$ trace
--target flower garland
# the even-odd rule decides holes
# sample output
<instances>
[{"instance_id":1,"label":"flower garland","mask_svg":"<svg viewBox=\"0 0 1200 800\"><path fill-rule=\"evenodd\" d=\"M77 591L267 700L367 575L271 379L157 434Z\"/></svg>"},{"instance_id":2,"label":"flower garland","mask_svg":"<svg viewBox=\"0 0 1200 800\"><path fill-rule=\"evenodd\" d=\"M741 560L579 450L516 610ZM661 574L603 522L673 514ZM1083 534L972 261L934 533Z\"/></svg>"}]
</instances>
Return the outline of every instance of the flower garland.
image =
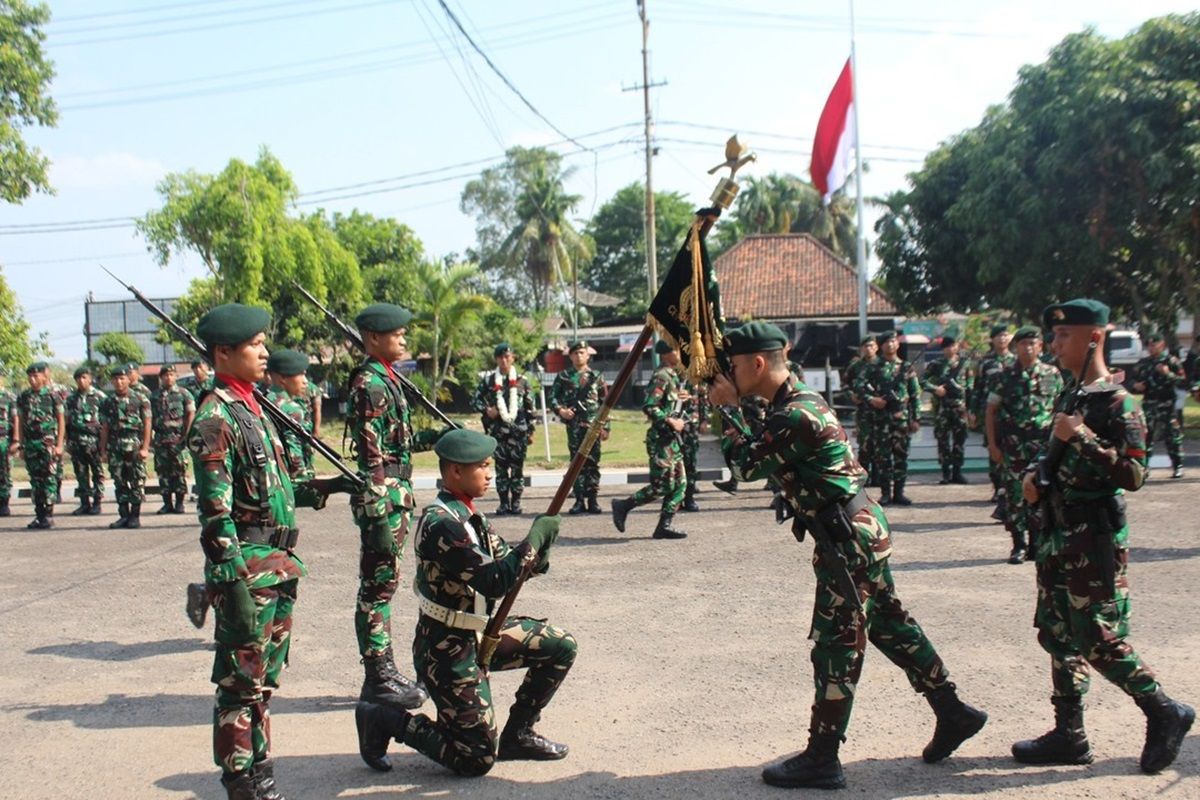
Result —
<instances>
[{"instance_id":1,"label":"flower garland","mask_svg":"<svg viewBox=\"0 0 1200 800\"><path fill-rule=\"evenodd\" d=\"M501 420L507 424L513 424L519 411L518 393L519 381L514 367L510 367L506 379L502 378L499 368L494 371L492 377L493 390L495 394L498 413ZM507 400L504 391L505 383L508 389Z\"/></svg>"}]
</instances>

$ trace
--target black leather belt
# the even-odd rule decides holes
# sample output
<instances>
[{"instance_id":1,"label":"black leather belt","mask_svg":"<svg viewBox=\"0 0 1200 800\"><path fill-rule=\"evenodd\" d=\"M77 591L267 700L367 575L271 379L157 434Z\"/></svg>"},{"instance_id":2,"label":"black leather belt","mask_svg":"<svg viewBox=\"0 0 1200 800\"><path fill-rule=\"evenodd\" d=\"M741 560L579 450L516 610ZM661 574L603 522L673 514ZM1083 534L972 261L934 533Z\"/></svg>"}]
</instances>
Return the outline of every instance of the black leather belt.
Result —
<instances>
[{"instance_id":1,"label":"black leather belt","mask_svg":"<svg viewBox=\"0 0 1200 800\"><path fill-rule=\"evenodd\" d=\"M298 542L299 531L296 529L271 527L248 526L238 529L238 537L240 541L253 544L266 544L279 549L293 550Z\"/></svg>"},{"instance_id":2,"label":"black leather belt","mask_svg":"<svg viewBox=\"0 0 1200 800\"><path fill-rule=\"evenodd\" d=\"M391 463L384 465L384 472L385 476L402 480L411 480L412 472L412 464L402 464Z\"/></svg>"}]
</instances>

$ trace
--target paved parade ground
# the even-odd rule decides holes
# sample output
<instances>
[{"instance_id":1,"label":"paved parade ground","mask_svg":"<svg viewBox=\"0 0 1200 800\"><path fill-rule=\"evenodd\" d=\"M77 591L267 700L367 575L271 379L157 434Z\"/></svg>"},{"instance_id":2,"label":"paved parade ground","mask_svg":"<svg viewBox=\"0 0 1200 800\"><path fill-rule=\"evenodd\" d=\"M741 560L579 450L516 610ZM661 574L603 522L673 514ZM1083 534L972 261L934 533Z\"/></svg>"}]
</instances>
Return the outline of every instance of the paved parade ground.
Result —
<instances>
[{"instance_id":1,"label":"paved parade ground","mask_svg":"<svg viewBox=\"0 0 1200 800\"><path fill-rule=\"evenodd\" d=\"M502 762L484 779L460 779L412 751L393 744L393 773L372 773L358 757L352 710L362 679L352 624L359 536L341 497L323 512L301 511L299 552L312 574L301 583L290 667L271 705L279 785L288 797L679 798L787 797L759 781L763 764L805 746L812 683L807 636L812 600L811 543L797 544L765 508L770 495L749 486L732 498L703 485L702 513L678 515L688 540L652 541L653 511L634 511L625 535L615 532L607 515L565 518L550 574L529 584L516 609L569 629L579 641L579 659L538 729L573 748L565 762ZM202 560L194 517L144 517L140 531L97 530L112 518L71 517L64 503L54 531L27 531L28 500L20 500L0 526L0 728L0 798L223 797L211 756L210 628L197 632L184 617L184 585L200 576ZM1200 798L1200 744L1194 731L1170 771L1148 778L1137 770L1145 720L1133 702L1095 675L1086 720L1097 763L1087 767L1019 767L1008 755L1013 740L1040 735L1052 726L1048 664L1031 627L1034 600L1033 565L1008 566L1009 536L988 518L987 489L975 486L912 485L915 507L889 511L896 539L892 565L900 595L936 644L965 700L990 712L989 725L943 764L925 766L919 755L933 729L933 713L878 651L869 652L843 757L851 797ZM1169 695L1200 705L1200 617L1195 606L1200 578L1200 528L1194 506L1198 477L1170 482L1159 469L1145 489L1131 497L1133 644L1158 672ZM409 551L395 605L398 662L411 675L407 652L415 616ZM520 676L509 673L492 681L501 724ZM499 519L497 528L512 541L523 538L530 520ZM545 505L550 490L535 489L524 498L527 510ZM627 487L604 486L603 505Z\"/></svg>"}]
</instances>

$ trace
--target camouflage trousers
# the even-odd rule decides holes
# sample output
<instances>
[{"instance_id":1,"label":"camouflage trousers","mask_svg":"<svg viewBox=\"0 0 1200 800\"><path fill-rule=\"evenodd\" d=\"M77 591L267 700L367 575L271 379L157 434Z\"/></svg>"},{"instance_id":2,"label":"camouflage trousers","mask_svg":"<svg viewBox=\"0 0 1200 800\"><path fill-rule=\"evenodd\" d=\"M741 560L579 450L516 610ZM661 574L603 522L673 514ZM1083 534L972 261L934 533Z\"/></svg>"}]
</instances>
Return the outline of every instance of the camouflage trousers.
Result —
<instances>
[{"instance_id":1,"label":"camouflage trousers","mask_svg":"<svg viewBox=\"0 0 1200 800\"><path fill-rule=\"evenodd\" d=\"M495 484L498 492L511 494L518 499L524 488L524 474L523 469L529 441L523 434L517 438L507 437L497 439L497 447L494 455L495 475Z\"/></svg>"},{"instance_id":2,"label":"camouflage trousers","mask_svg":"<svg viewBox=\"0 0 1200 800\"><path fill-rule=\"evenodd\" d=\"M1091 667L1131 696L1153 693L1158 687L1154 674L1126 640L1129 630L1130 596L1127 575L1128 549L1115 548L1115 590L1107 585L1092 553L1051 555L1037 560L1037 602L1034 624L1038 631L1038 643L1050 654L1053 692L1058 697L1080 697L1089 690Z\"/></svg>"},{"instance_id":3,"label":"camouflage trousers","mask_svg":"<svg viewBox=\"0 0 1200 800\"><path fill-rule=\"evenodd\" d=\"M872 447L875 473L881 484L894 484L906 481L911 436L906 418L897 419L886 412L882 414L872 414Z\"/></svg>"},{"instance_id":4,"label":"camouflage trousers","mask_svg":"<svg viewBox=\"0 0 1200 800\"><path fill-rule=\"evenodd\" d=\"M58 479L58 462L62 461L54 455L53 449L40 440L22 444L23 457L31 483L31 493L35 507L44 507L53 505L61 485Z\"/></svg>"},{"instance_id":5,"label":"camouflage trousers","mask_svg":"<svg viewBox=\"0 0 1200 800\"><path fill-rule=\"evenodd\" d=\"M1143 403L1143 409L1147 424L1147 460L1151 457L1155 441L1160 438L1165 441L1167 452L1173 467L1182 463L1182 446L1183 438L1181 424L1173 402L1163 403Z\"/></svg>"},{"instance_id":6,"label":"camouflage trousers","mask_svg":"<svg viewBox=\"0 0 1200 800\"><path fill-rule=\"evenodd\" d=\"M146 464L139 456L139 448L123 449L119 447L115 449L109 448L108 457L110 476L114 486L115 496L118 503L131 503L140 504L144 499L144 491L146 479Z\"/></svg>"},{"instance_id":7,"label":"camouflage trousers","mask_svg":"<svg viewBox=\"0 0 1200 800\"><path fill-rule=\"evenodd\" d=\"M385 486L373 487L376 491L365 495L356 495L351 505L355 520L360 530L360 559L359 582L354 619L359 652L363 656L379 656L392 645L391 626L391 601L398 587L398 562L402 557L412 515L414 500L410 483L389 479Z\"/></svg>"},{"instance_id":8,"label":"camouflage trousers","mask_svg":"<svg viewBox=\"0 0 1200 800\"><path fill-rule=\"evenodd\" d=\"M155 440L153 447L154 468L157 474L161 493L186 493L188 489L187 473L188 463L187 451L181 439Z\"/></svg>"},{"instance_id":9,"label":"camouflage trousers","mask_svg":"<svg viewBox=\"0 0 1200 800\"><path fill-rule=\"evenodd\" d=\"M855 436L857 447L857 455L860 465L868 470L874 470L872 440L872 425L871 414L860 405L856 407L854 416L855 424Z\"/></svg>"},{"instance_id":10,"label":"camouflage trousers","mask_svg":"<svg viewBox=\"0 0 1200 800\"><path fill-rule=\"evenodd\" d=\"M662 513L673 514L683 501L686 487L685 469L679 439L673 436L665 439L652 428L646 439L646 447L649 458L650 483L642 487L631 496L632 501L638 506L646 504L658 497L662 498Z\"/></svg>"},{"instance_id":11,"label":"camouflage trousers","mask_svg":"<svg viewBox=\"0 0 1200 800\"><path fill-rule=\"evenodd\" d=\"M7 437L0 439L0 504L8 500L11 494L12 485L11 460L9 449L11 442Z\"/></svg>"},{"instance_id":12,"label":"camouflage trousers","mask_svg":"<svg viewBox=\"0 0 1200 800\"><path fill-rule=\"evenodd\" d=\"M72 463L73 472L78 484L77 493L81 500L90 499L98 503L103 499L105 477L103 461L99 458L98 443L74 442L68 448Z\"/></svg>"},{"instance_id":13,"label":"camouflage trousers","mask_svg":"<svg viewBox=\"0 0 1200 800\"><path fill-rule=\"evenodd\" d=\"M690 497L695 493L698 473L699 434L693 425L688 425L682 434L682 454L685 478L685 497Z\"/></svg>"},{"instance_id":14,"label":"camouflage trousers","mask_svg":"<svg viewBox=\"0 0 1200 800\"><path fill-rule=\"evenodd\" d=\"M475 633L451 629L422 616L417 624L413 652L416 675L426 687L437 708L436 719L414 713L403 736L404 743L461 775L478 776L487 773L494 765L497 748L497 734L488 673L477 666ZM488 671L528 670L517 691L512 713L522 714L535 720L553 697L574 663L578 646L571 634L546 622L524 617L508 617Z\"/></svg>"},{"instance_id":15,"label":"camouflage trousers","mask_svg":"<svg viewBox=\"0 0 1200 800\"><path fill-rule=\"evenodd\" d=\"M989 478L995 490L1007 492L1003 466L1002 464L994 461L988 458L988 470ZM983 446L986 450L989 446L986 426L983 431Z\"/></svg>"},{"instance_id":16,"label":"camouflage trousers","mask_svg":"<svg viewBox=\"0 0 1200 800\"><path fill-rule=\"evenodd\" d=\"M939 464L944 469L961 469L964 461L964 452L967 426L962 407L947 407L943 405L935 412L933 421Z\"/></svg>"},{"instance_id":17,"label":"camouflage trousers","mask_svg":"<svg viewBox=\"0 0 1200 800\"><path fill-rule=\"evenodd\" d=\"M585 499L596 495L600 484L600 477L601 441L597 439L589 458L585 460L584 465L574 483L573 494L576 499ZM572 456L581 449L588 429L588 424L567 425L568 451Z\"/></svg>"},{"instance_id":18,"label":"camouflage trousers","mask_svg":"<svg viewBox=\"0 0 1200 800\"><path fill-rule=\"evenodd\" d=\"M213 722L213 749L215 762L226 774L245 771L271 754L269 701L274 690L278 689L280 675L288 660L292 623L292 613L297 594L297 580L293 579L274 585L250 590L257 609L255 628L249 635L231 629L224 605L224 596L210 587L209 593L215 615L215 652L211 680L217 685Z\"/></svg>"},{"instance_id":19,"label":"camouflage trousers","mask_svg":"<svg viewBox=\"0 0 1200 800\"><path fill-rule=\"evenodd\" d=\"M1012 535L1014 545L1020 544L1024 546L1028 545L1030 532L1037 523L1037 508L1027 503L1024 498L1022 485L1029 460L1017 457L1009 457L1006 453L1001 467L1003 479L1005 510L1004 528Z\"/></svg>"},{"instance_id":20,"label":"camouflage trousers","mask_svg":"<svg viewBox=\"0 0 1200 800\"><path fill-rule=\"evenodd\" d=\"M810 731L814 733L845 735L850 719L856 686L860 678L867 641L873 644L894 664L902 669L914 689L922 694L949 684L949 674L923 630L904 608L896 592L887 558L869 565L863 564L860 556L851 561L851 573L864 610L860 613L844 602L831 572L818 555L813 559L817 586L810 637L814 642L811 657L814 668L815 699L812 708Z\"/></svg>"}]
</instances>

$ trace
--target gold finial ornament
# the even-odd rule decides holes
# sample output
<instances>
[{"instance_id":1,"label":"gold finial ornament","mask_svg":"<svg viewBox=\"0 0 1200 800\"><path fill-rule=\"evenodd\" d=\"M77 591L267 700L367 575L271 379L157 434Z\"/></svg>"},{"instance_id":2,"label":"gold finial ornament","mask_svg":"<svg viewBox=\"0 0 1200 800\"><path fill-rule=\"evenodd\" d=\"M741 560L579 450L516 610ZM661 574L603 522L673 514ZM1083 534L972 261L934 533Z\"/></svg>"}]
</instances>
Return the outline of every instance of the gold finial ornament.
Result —
<instances>
[{"instance_id":1,"label":"gold finial ornament","mask_svg":"<svg viewBox=\"0 0 1200 800\"><path fill-rule=\"evenodd\" d=\"M710 199L717 205L725 209L729 209L740 188L734 180L735 173L746 164L756 160L756 154L748 151L747 147L739 142L736 134L728 139L725 148L725 161L708 170L708 174L713 174L718 170L727 166L730 170L730 175L719 182Z\"/></svg>"}]
</instances>

